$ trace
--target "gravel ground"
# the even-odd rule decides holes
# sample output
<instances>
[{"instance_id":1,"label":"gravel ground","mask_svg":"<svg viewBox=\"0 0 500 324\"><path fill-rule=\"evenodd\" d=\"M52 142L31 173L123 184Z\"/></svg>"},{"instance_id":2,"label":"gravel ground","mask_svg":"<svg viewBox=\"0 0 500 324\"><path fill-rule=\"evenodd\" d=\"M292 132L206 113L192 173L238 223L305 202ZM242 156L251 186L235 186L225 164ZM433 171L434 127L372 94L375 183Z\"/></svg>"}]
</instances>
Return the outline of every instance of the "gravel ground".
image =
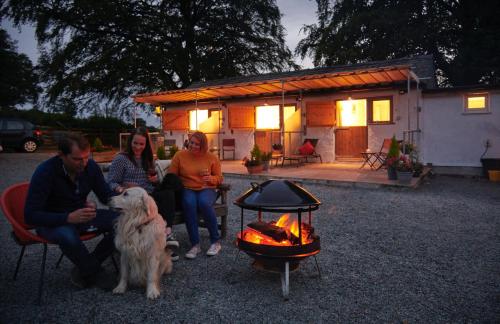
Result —
<instances>
[{"instance_id":1,"label":"gravel ground","mask_svg":"<svg viewBox=\"0 0 500 324\"><path fill-rule=\"evenodd\" d=\"M162 278L162 295L157 301L146 300L143 289L133 288L121 297L98 289L77 290L69 282L70 263L66 258L59 269L53 269L60 252L56 246L49 247L43 305L34 306L41 256L41 246L28 247L16 282L11 281L19 250L10 236L10 227L3 217L0 221L0 237L3 247L0 251L0 323L33 322L67 323L120 322L126 323L173 322L262 322L266 323L335 322L429 323L442 322L500 322L500 316L500 185L481 179L437 177L429 180L417 190L397 189L361 189L312 185L305 186L324 203L313 217L313 224L322 241L322 250L318 256L322 277L318 277L313 258L305 259L297 271L290 274L290 300L283 300L279 275L255 270L250 266L251 260L244 254L237 255L234 238L239 226L239 209L230 205L229 236L224 242L221 254L212 258L201 256L194 261L182 259L174 264L174 272ZM48 154L0 154L0 190L17 181L28 180L34 168ZM249 187L249 180L227 178L231 185L230 202ZM180 255L187 251L187 236L182 225L175 229L181 244ZM208 246L208 232L201 230L203 248ZM111 271L113 265L106 263L106 267Z\"/></svg>"}]
</instances>

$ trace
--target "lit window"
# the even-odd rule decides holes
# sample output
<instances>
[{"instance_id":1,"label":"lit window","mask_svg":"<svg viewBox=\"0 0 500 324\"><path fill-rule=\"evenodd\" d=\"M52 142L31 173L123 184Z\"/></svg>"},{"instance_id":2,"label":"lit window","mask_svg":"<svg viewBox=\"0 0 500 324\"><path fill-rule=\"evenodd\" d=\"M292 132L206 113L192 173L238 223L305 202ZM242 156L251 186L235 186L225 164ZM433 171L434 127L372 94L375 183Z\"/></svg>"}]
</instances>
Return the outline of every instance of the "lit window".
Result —
<instances>
[{"instance_id":1,"label":"lit window","mask_svg":"<svg viewBox=\"0 0 500 324\"><path fill-rule=\"evenodd\" d=\"M200 129L200 125L208 119L208 110L192 110L190 111L189 112L189 122L190 130L198 130Z\"/></svg>"},{"instance_id":2,"label":"lit window","mask_svg":"<svg viewBox=\"0 0 500 324\"><path fill-rule=\"evenodd\" d=\"M280 129L280 117L279 119L280 110L278 105L271 106L256 106L256 129Z\"/></svg>"},{"instance_id":3,"label":"lit window","mask_svg":"<svg viewBox=\"0 0 500 324\"><path fill-rule=\"evenodd\" d=\"M482 112L488 112L488 95L484 93L482 94L474 94L466 95L465 102L465 111L469 113Z\"/></svg>"},{"instance_id":4,"label":"lit window","mask_svg":"<svg viewBox=\"0 0 500 324\"><path fill-rule=\"evenodd\" d=\"M370 123L388 123L392 122L391 98L385 98L383 99L371 99Z\"/></svg>"},{"instance_id":5,"label":"lit window","mask_svg":"<svg viewBox=\"0 0 500 324\"><path fill-rule=\"evenodd\" d=\"M356 100L348 99L350 100L337 101L337 118L339 121L339 127L356 126L367 126L366 119L367 116L366 111L366 99Z\"/></svg>"},{"instance_id":6,"label":"lit window","mask_svg":"<svg viewBox=\"0 0 500 324\"><path fill-rule=\"evenodd\" d=\"M293 115L296 111L296 107L294 106L285 106L284 109L283 113L283 117L284 121L287 121L290 117L294 116Z\"/></svg>"}]
</instances>

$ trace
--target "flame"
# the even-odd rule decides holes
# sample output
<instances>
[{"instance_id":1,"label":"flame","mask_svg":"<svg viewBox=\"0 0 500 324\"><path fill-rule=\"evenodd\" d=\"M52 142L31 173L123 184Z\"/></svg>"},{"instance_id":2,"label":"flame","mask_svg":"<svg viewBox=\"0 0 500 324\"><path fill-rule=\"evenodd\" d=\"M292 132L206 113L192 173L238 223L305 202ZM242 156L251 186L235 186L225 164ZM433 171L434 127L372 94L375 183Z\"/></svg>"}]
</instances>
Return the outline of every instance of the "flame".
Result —
<instances>
[{"instance_id":1,"label":"flame","mask_svg":"<svg viewBox=\"0 0 500 324\"><path fill-rule=\"evenodd\" d=\"M293 245L291 241L287 239L280 242L278 242L271 238L259 232L249 228L244 231L243 235L243 239L246 241L258 244L270 245L283 246L289 246ZM299 237L299 232L298 223L297 219L291 217L290 214L283 214L274 225L278 226L284 229L289 233L292 233L295 237ZM313 241L309 236L309 231L307 227L302 222L302 244L307 244Z\"/></svg>"}]
</instances>

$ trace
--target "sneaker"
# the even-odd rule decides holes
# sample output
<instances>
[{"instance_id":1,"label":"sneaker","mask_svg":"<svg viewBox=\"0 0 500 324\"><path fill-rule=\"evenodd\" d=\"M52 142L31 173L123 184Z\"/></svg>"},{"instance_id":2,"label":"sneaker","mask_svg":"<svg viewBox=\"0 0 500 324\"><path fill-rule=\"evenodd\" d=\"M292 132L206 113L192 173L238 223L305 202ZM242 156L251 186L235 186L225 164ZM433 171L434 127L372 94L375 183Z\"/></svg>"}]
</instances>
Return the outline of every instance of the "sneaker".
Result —
<instances>
[{"instance_id":1,"label":"sneaker","mask_svg":"<svg viewBox=\"0 0 500 324\"><path fill-rule=\"evenodd\" d=\"M172 252L171 256L171 260L174 262L179 260L179 255L177 254L178 253Z\"/></svg>"},{"instance_id":2,"label":"sneaker","mask_svg":"<svg viewBox=\"0 0 500 324\"><path fill-rule=\"evenodd\" d=\"M211 245L207 252L206 253L207 256L214 256L218 254L221 249L221 246L219 242L218 242L211 244Z\"/></svg>"},{"instance_id":3,"label":"sneaker","mask_svg":"<svg viewBox=\"0 0 500 324\"><path fill-rule=\"evenodd\" d=\"M201 249L199 245L195 245L186 253L185 257L188 259L195 259L197 256L201 251Z\"/></svg>"},{"instance_id":4,"label":"sneaker","mask_svg":"<svg viewBox=\"0 0 500 324\"><path fill-rule=\"evenodd\" d=\"M179 247L179 243L176 239L173 232L171 232L171 233L167 235L166 240L166 246L173 246L178 248Z\"/></svg>"}]
</instances>

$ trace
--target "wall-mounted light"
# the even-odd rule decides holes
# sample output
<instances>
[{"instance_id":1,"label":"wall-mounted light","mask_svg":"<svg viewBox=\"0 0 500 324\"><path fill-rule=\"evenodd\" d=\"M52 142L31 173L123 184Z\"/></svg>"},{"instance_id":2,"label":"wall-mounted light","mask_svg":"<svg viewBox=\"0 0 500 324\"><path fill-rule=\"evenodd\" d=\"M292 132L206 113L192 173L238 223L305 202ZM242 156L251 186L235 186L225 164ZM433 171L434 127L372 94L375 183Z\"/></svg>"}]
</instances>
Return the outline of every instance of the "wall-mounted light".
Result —
<instances>
[{"instance_id":1,"label":"wall-mounted light","mask_svg":"<svg viewBox=\"0 0 500 324\"><path fill-rule=\"evenodd\" d=\"M162 112L162 107L160 106L155 106L155 111L154 111L155 113L158 117L161 116Z\"/></svg>"}]
</instances>

